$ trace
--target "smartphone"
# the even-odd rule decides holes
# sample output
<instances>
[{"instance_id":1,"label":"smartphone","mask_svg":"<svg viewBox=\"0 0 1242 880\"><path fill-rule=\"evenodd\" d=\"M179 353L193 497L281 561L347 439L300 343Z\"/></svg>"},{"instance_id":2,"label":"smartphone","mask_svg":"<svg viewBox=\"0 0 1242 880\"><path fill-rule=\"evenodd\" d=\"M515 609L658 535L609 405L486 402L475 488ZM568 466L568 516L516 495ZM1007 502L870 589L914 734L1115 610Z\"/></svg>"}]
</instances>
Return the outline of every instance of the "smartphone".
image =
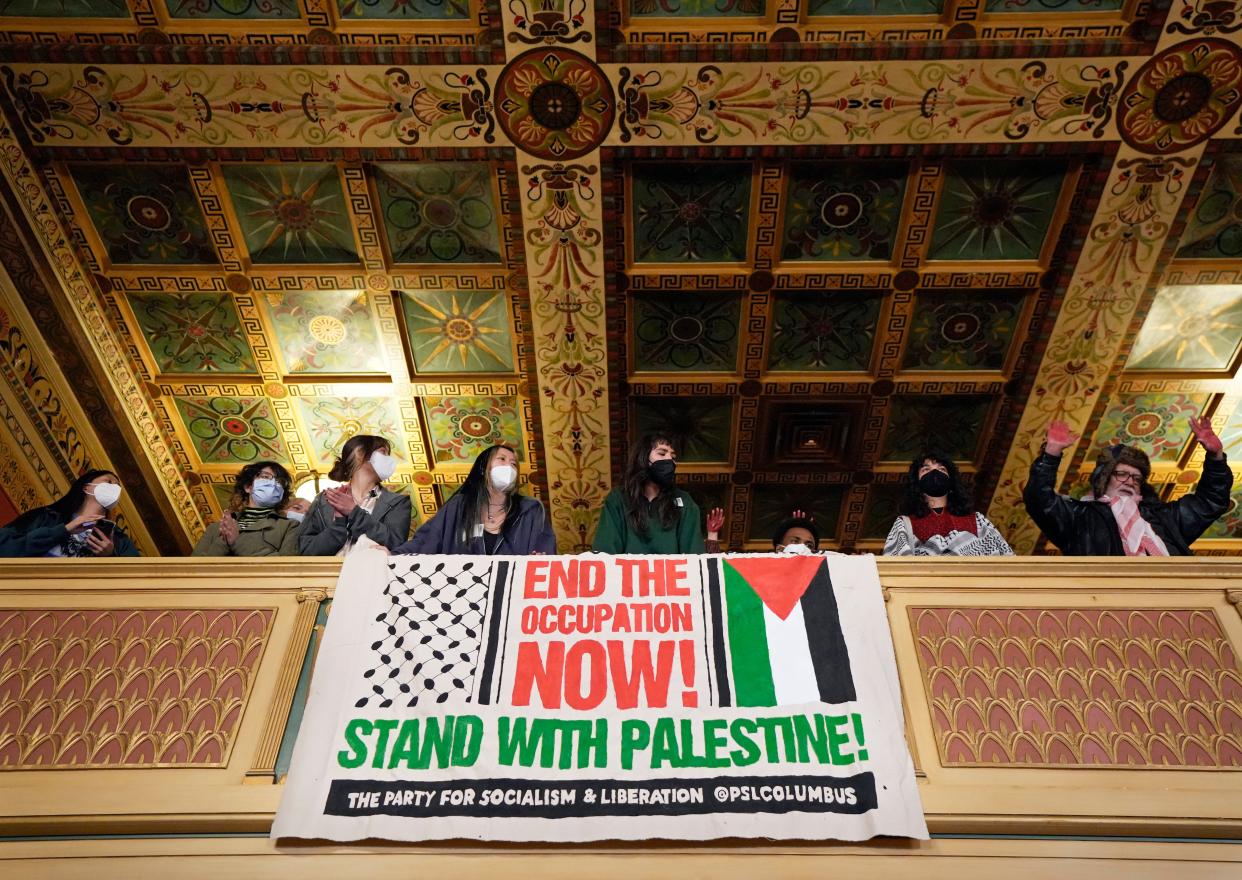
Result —
<instances>
[{"instance_id":1,"label":"smartphone","mask_svg":"<svg viewBox=\"0 0 1242 880\"><path fill-rule=\"evenodd\" d=\"M114 537L115 530L116 526L115 522L105 519L101 519L94 522L94 529L100 534L110 539Z\"/></svg>"}]
</instances>

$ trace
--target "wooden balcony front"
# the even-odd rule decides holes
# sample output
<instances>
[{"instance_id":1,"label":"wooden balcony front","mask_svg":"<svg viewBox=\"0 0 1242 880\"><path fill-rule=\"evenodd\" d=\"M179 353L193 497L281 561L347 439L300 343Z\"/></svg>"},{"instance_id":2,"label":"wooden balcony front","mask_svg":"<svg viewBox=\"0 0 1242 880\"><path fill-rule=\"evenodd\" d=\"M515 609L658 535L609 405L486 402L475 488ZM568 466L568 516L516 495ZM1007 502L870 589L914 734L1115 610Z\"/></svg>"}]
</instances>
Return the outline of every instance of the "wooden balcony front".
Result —
<instances>
[{"instance_id":1,"label":"wooden balcony front","mask_svg":"<svg viewBox=\"0 0 1242 880\"><path fill-rule=\"evenodd\" d=\"M781 845L758 842L542 847L469 844L340 846L278 845L267 838L339 568L338 560L197 560L17 561L0 563L0 877L220 876L525 875L593 877L776 873L787 878L882 870L881 876L1114 876L1242 876L1242 562L1211 559L1167 560L1018 558L956 561L879 560L911 745L932 841Z\"/></svg>"}]
</instances>

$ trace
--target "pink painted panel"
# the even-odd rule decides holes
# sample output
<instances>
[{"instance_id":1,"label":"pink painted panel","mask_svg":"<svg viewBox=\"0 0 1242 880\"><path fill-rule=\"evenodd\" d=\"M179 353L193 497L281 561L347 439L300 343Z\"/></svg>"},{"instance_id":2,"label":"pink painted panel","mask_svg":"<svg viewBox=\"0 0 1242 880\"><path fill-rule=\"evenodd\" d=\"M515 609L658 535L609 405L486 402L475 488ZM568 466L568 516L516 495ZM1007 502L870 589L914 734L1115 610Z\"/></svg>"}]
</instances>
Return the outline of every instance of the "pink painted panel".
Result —
<instances>
[{"instance_id":1,"label":"pink painted panel","mask_svg":"<svg viewBox=\"0 0 1242 880\"><path fill-rule=\"evenodd\" d=\"M275 609L0 609L0 770L69 767L219 766L225 761L275 616Z\"/></svg>"},{"instance_id":2,"label":"pink painted panel","mask_svg":"<svg viewBox=\"0 0 1242 880\"><path fill-rule=\"evenodd\" d=\"M1242 768L1242 670L1214 612L1202 609L1053 609L916 607L909 610L940 757L945 766L1041 766Z\"/></svg>"}]
</instances>

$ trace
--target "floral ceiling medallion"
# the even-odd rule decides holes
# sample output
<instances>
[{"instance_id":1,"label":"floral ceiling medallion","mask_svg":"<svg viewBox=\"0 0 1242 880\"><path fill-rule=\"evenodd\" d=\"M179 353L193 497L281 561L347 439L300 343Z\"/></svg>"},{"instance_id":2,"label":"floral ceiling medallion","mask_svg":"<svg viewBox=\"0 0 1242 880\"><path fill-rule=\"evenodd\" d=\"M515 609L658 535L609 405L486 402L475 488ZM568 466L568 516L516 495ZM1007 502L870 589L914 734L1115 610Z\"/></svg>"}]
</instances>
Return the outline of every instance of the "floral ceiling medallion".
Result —
<instances>
[{"instance_id":1,"label":"floral ceiling medallion","mask_svg":"<svg viewBox=\"0 0 1242 880\"><path fill-rule=\"evenodd\" d=\"M506 66L497 83L495 104L499 125L516 146L535 157L554 161L574 159L590 152L601 144L610 131L615 113L615 102L612 90L603 71L591 60L573 51L555 48L540 48L525 53Z\"/></svg>"},{"instance_id":2,"label":"floral ceiling medallion","mask_svg":"<svg viewBox=\"0 0 1242 880\"><path fill-rule=\"evenodd\" d=\"M1121 97L1118 118L1120 134L1128 145L1145 153L1168 154L1189 148L1205 141L1223 127L1242 105L1242 48L1219 39L1203 39L1179 44L1152 58L1140 70Z\"/></svg>"}]
</instances>

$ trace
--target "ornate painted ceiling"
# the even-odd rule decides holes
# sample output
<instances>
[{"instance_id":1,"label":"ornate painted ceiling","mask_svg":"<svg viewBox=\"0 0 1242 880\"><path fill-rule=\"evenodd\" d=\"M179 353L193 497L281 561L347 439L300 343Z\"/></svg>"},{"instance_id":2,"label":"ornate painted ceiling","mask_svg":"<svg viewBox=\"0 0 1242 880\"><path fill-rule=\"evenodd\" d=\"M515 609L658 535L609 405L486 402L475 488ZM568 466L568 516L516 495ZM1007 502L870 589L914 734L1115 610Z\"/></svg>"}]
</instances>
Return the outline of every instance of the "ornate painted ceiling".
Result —
<instances>
[{"instance_id":1,"label":"ornate painted ceiling","mask_svg":"<svg viewBox=\"0 0 1242 880\"><path fill-rule=\"evenodd\" d=\"M550 503L563 549L589 545L599 504L621 469L627 441L654 426L676 435L687 486L704 507L724 506L729 547L763 547L775 521L797 506L813 512L833 549L876 549L889 528L908 460L929 443L955 457L981 503L1020 551L1043 550L1018 496L1048 421L1063 417L1086 438L1067 454L1069 491L1103 445L1119 441L1146 447L1167 498L1193 489L1202 456L1188 441L1187 416L1207 411L1242 466L1242 2L1233 0L674 0L222 0L0 0L4 230L0 230L1 473L18 501L39 501L89 462L117 468L130 490L123 513L148 552L181 553L216 515L240 464L265 457L283 461L302 478L325 474L342 440L359 429L392 437L417 516L425 521L456 488L478 451L502 439L520 448L531 489ZM1196 549L1216 554L1242 551L1242 494Z\"/></svg>"}]
</instances>

